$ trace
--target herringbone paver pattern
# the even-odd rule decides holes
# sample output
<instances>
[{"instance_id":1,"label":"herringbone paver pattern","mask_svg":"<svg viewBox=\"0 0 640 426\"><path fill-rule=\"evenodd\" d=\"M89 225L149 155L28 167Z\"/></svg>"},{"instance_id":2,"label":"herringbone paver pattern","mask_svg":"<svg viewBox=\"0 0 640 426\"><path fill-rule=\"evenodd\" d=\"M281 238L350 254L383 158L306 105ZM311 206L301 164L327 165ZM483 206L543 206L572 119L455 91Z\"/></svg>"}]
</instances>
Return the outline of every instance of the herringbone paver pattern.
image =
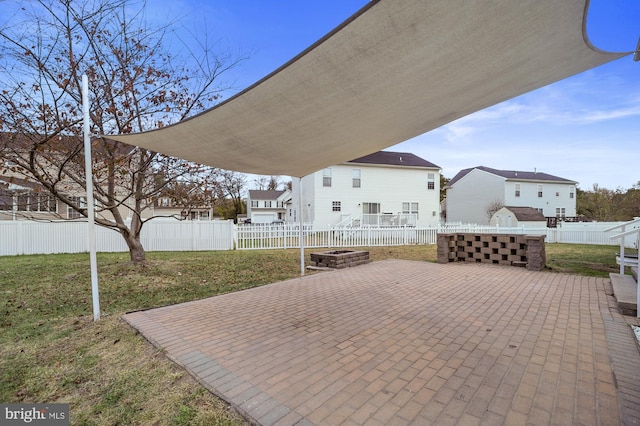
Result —
<instances>
[{"instance_id":1,"label":"herringbone paver pattern","mask_svg":"<svg viewBox=\"0 0 640 426\"><path fill-rule=\"evenodd\" d=\"M640 367L640 356L625 318L611 310L606 279L528 271L522 268L472 264L445 264L389 260L337 271L317 274L244 291L178 305L127 314L124 319L199 379L201 383L262 425L343 425L446 424L469 425L568 424L605 425L632 424L640 419L639 383L622 371L627 366ZM611 346L619 353L611 356Z\"/></svg>"}]
</instances>

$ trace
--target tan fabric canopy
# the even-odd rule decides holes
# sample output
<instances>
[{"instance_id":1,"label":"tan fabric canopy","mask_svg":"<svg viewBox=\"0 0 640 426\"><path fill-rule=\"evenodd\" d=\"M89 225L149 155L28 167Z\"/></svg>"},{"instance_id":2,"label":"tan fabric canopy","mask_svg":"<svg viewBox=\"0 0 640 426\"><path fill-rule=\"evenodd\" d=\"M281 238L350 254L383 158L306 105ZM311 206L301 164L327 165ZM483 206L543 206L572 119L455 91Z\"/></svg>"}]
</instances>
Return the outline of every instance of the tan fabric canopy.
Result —
<instances>
[{"instance_id":1,"label":"tan fabric canopy","mask_svg":"<svg viewBox=\"0 0 640 426\"><path fill-rule=\"evenodd\" d=\"M156 131L111 137L117 140L207 165L247 173L301 177L328 166L360 157L404 141L471 113L623 56L595 50L586 39L584 24L589 1L539 0L535 1L397 0L378 0L370 3L338 28L269 76L227 101L195 117Z\"/></svg>"}]
</instances>

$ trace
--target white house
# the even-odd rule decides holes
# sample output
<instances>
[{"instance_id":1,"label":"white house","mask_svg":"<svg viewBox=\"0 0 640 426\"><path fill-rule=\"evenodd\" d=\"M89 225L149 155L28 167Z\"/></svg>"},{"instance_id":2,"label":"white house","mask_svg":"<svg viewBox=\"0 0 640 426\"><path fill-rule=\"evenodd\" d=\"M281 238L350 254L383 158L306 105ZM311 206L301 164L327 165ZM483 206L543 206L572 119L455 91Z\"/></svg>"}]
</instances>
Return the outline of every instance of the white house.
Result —
<instances>
[{"instance_id":1,"label":"white house","mask_svg":"<svg viewBox=\"0 0 640 426\"><path fill-rule=\"evenodd\" d=\"M280 221L284 221L286 212L286 206L289 202L291 198L291 191L287 190L277 191L279 190L249 190L247 204L247 219L251 221L250 223L271 223Z\"/></svg>"},{"instance_id":2,"label":"white house","mask_svg":"<svg viewBox=\"0 0 640 426\"><path fill-rule=\"evenodd\" d=\"M576 181L571 180L539 172L497 170L482 166L461 170L445 187L446 193L446 221L467 223L488 224L494 212L504 206L523 207L531 207L541 212L544 217L576 217Z\"/></svg>"},{"instance_id":3,"label":"white house","mask_svg":"<svg viewBox=\"0 0 640 426\"><path fill-rule=\"evenodd\" d=\"M413 154L387 151L380 151L351 161L326 168L301 179L303 207L303 222L312 223L316 226L337 225L357 226L366 225L398 226L402 225L423 226L435 225L439 223L440 167ZM287 213L287 221L298 222L298 180L293 180L292 203Z\"/></svg>"}]
</instances>

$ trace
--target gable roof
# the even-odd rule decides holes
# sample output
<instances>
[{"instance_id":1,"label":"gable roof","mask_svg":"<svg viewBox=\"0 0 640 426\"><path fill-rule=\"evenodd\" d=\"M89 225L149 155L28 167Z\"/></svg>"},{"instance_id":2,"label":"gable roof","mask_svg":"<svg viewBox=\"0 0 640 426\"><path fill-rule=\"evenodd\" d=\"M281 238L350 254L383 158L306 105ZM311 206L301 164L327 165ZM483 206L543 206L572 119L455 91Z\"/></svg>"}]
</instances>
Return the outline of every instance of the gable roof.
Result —
<instances>
[{"instance_id":1,"label":"gable roof","mask_svg":"<svg viewBox=\"0 0 640 426\"><path fill-rule=\"evenodd\" d=\"M435 168L440 169L440 167L411 153L396 152L388 151L380 151L375 153L371 154L349 161L349 163L375 164L380 165L392 165L396 166L419 167Z\"/></svg>"},{"instance_id":2,"label":"gable roof","mask_svg":"<svg viewBox=\"0 0 640 426\"><path fill-rule=\"evenodd\" d=\"M554 0L520 1L372 0L341 25L285 65L242 92L209 110L173 125L145 133L110 136L117 140L202 164L245 173L302 177L329 166L390 147L472 113L631 53L611 54L597 50L590 44L585 29L589 0L562 1Z\"/></svg>"},{"instance_id":3,"label":"gable roof","mask_svg":"<svg viewBox=\"0 0 640 426\"><path fill-rule=\"evenodd\" d=\"M538 210L534 208L530 207L523 207L507 206L503 207L511 212L512 212L518 221L546 221L546 219L542 213Z\"/></svg>"},{"instance_id":4,"label":"gable roof","mask_svg":"<svg viewBox=\"0 0 640 426\"><path fill-rule=\"evenodd\" d=\"M535 172L523 171L499 170L483 166L477 166L459 171L447 184L446 188L450 187L473 170L477 169L494 175L502 177L508 180L527 181L545 181L561 183L576 184L578 182L545 173L534 171Z\"/></svg>"},{"instance_id":5,"label":"gable roof","mask_svg":"<svg viewBox=\"0 0 640 426\"><path fill-rule=\"evenodd\" d=\"M249 198L255 200L276 200L287 191L281 190L249 190Z\"/></svg>"}]
</instances>

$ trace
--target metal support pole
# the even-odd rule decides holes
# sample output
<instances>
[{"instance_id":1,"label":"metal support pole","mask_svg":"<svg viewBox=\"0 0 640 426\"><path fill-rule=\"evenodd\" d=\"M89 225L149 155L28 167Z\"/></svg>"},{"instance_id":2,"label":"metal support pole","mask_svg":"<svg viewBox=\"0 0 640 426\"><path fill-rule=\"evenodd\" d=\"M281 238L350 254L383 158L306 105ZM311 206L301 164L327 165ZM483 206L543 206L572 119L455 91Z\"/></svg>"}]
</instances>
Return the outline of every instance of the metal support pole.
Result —
<instances>
[{"instance_id":1,"label":"metal support pole","mask_svg":"<svg viewBox=\"0 0 640 426\"><path fill-rule=\"evenodd\" d=\"M301 276L304 276L305 272L304 246L303 219L303 211L302 188L301 177L298 177L298 207L299 211L298 215L299 223L299 235L300 257L300 266Z\"/></svg>"},{"instance_id":2,"label":"metal support pole","mask_svg":"<svg viewBox=\"0 0 640 426\"><path fill-rule=\"evenodd\" d=\"M90 263L94 321L100 320L100 310L98 280L97 267L94 206L92 179L91 144L90 137L88 85L88 79L86 75L82 75L83 119L84 147L85 157L85 169L87 201L88 237L90 256Z\"/></svg>"}]
</instances>

